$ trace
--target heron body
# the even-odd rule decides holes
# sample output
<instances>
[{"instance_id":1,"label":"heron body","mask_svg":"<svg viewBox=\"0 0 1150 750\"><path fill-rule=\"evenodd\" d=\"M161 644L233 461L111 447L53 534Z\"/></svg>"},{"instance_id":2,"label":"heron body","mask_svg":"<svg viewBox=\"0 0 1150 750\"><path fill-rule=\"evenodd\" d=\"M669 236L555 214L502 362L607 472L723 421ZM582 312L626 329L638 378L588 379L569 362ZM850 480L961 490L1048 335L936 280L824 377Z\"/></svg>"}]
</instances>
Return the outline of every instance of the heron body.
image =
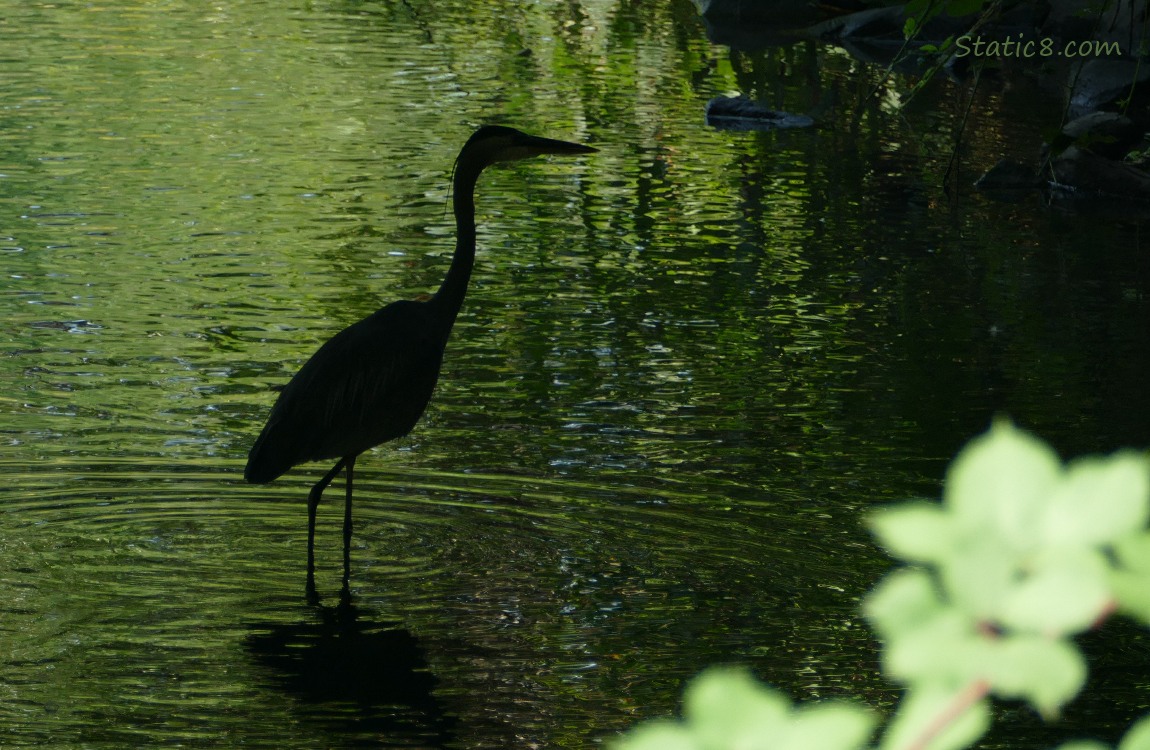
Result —
<instances>
[{"instance_id":1,"label":"heron body","mask_svg":"<svg viewBox=\"0 0 1150 750\"><path fill-rule=\"evenodd\" d=\"M335 466L314 485L309 495L308 566L309 591L313 589L315 513L323 491L342 469L346 469L344 532L344 582L346 587L350 564L352 477L356 458L365 451L384 442L409 434L427 407L436 384L447 342L465 295L475 256L474 188L481 171L492 164L544 154L573 155L594 152L593 147L531 136L510 128L485 125L471 136L457 158L453 182L453 206L458 235L450 268L438 291L426 301L396 301L341 331L323 344L283 389L249 455L244 477L250 483L269 483L294 466L309 461L337 459Z\"/></svg>"},{"instance_id":2,"label":"heron body","mask_svg":"<svg viewBox=\"0 0 1150 750\"><path fill-rule=\"evenodd\" d=\"M282 391L249 458L244 477L251 483L268 483L299 463L355 456L381 443L407 435L425 410L436 384L449 331L438 331L429 302L397 301L343 330L322 345Z\"/></svg>"}]
</instances>

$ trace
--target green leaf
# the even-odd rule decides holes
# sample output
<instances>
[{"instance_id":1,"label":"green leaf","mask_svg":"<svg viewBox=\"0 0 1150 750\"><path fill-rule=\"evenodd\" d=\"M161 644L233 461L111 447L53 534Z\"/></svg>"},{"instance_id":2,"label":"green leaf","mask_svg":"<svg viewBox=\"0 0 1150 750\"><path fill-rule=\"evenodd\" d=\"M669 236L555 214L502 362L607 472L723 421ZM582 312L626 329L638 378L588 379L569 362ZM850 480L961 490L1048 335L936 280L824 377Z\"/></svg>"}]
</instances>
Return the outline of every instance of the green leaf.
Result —
<instances>
[{"instance_id":1,"label":"green leaf","mask_svg":"<svg viewBox=\"0 0 1150 750\"><path fill-rule=\"evenodd\" d=\"M945 594L953 604L974 619L980 621L998 621L1002 605L1018 578L1018 557L1000 537L988 531L981 534L971 534L955 551L941 568L940 576Z\"/></svg>"},{"instance_id":2,"label":"green leaf","mask_svg":"<svg viewBox=\"0 0 1150 750\"><path fill-rule=\"evenodd\" d=\"M1132 573L1128 571L1121 570L1111 572L1109 579L1110 587L1120 610L1140 620L1142 624L1150 626L1150 586L1147 582L1147 576L1143 573Z\"/></svg>"},{"instance_id":3,"label":"green leaf","mask_svg":"<svg viewBox=\"0 0 1150 750\"><path fill-rule=\"evenodd\" d=\"M1140 533L1142 534L1131 535L1118 540L1114 546L1114 550L1120 563L1126 568L1150 575L1150 533Z\"/></svg>"},{"instance_id":4,"label":"green leaf","mask_svg":"<svg viewBox=\"0 0 1150 750\"><path fill-rule=\"evenodd\" d=\"M909 17L919 17L926 13L932 1L933 0L908 0L904 8L904 14Z\"/></svg>"},{"instance_id":5,"label":"green leaf","mask_svg":"<svg viewBox=\"0 0 1150 750\"><path fill-rule=\"evenodd\" d=\"M654 720L641 724L624 735L610 742L610 750L704 750L702 746L693 739L691 732L677 722L669 720Z\"/></svg>"},{"instance_id":6,"label":"green leaf","mask_svg":"<svg viewBox=\"0 0 1150 750\"><path fill-rule=\"evenodd\" d=\"M1103 743L1095 741L1084 741L1080 740L1065 743L1059 746L1056 750L1111 750L1111 748Z\"/></svg>"},{"instance_id":7,"label":"green leaf","mask_svg":"<svg viewBox=\"0 0 1150 750\"><path fill-rule=\"evenodd\" d=\"M984 4L984 0L950 0L946 8L947 15L957 18L975 14L981 11Z\"/></svg>"},{"instance_id":8,"label":"green leaf","mask_svg":"<svg viewBox=\"0 0 1150 750\"><path fill-rule=\"evenodd\" d=\"M1128 536L1117 541L1114 546L1114 552L1120 567L1110 572L1110 586L1119 608L1139 619L1143 624L1150 625L1150 585L1147 581L1150 577L1150 533L1141 533Z\"/></svg>"},{"instance_id":9,"label":"green leaf","mask_svg":"<svg viewBox=\"0 0 1150 750\"><path fill-rule=\"evenodd\" d=\"M996 695L1006 698L1018 698L1028 700L1044 717L1053 718L1062 706L1080 692L1087 675L1087 667L1079 651L1070 642L1026 634L1001 638L990 648L986 674Z\"/></svg>"},{"instance_id":10,"label":"green leaf","mask_svg":"<svg viewBox=\"0 0 1150 750\"><path fill-rule=\"evenodd\" d=\"M1126 734L1120 742L1118 746L1118 750L1150 750L1150 716L1146 716L1138 720Z\"/></svg>"},{"instance_id":11,"label":"green leaf","mask_svg":"<svg viewBox=\"0 0 1150 750\"><path fill-rule=\"evenodd\" d=\"M835 701L801 707L793 716L785 740L777 746L777 750L852 750L863 746L870 737L877 720L871 712L860 706Z\"/></svg>"},{"instance_id":12,"label":"green leaf","mask_svg":"<svg viewBox=\"0 0 1150 750\"><path fill-rule=\"evenodd\" d=\"M1144 529L1150 514L1150 459L1131 451L1124 451L1108 457L1091 457L1072 462L1061 484L1051 497L1042 517L1041 538L1047 544L1098 544L1107 543Z\"/></svg>"},{"instance_id":13,"label":"green leaf","mask_svg":"<svg viewBox=\"0 0 1150 750\"><path fill-rule=\"evenodd\" d=\"M906 568L889 573L864 600L864 613L882 639L889 641L898 638L901 634L912 631L941 613L945 608L938 595L931 577L924 569Z\"/></svg>"},{"instance_id":14,"label":"green leaf","mask_svg":"<svg viewBox=\"0 0 1150 750\"><path fill-rule=\"evenodd\" d=\"M919 502L879 510L870 516L870 525L880 544L885 547L895 556L910 562L936 562L944 558L953 546L955 533L953 521L939 505L933 503Z\"/></svg>"},{"instance_id":15,"label":"green leaf","mask_svg":"<svg viewBox=\"0 0 1150 750\"><path fill-rule=\"evenodd\" d=\"M932 619L886 643L882 655L883 671L893 679L912 685L930 681L945 681L956 684L976 679L978 666L981 662L978 653L983 647L983 639L974 628L970 620L956 610L949 609Z\"/></svg>"},{"instance_id":16,"label":"green leaf","mask_svg":"<svg viewBox=\"0 0 1150 750\"><path fill-rule=\"evenodd\" d=\"M944 503L956 513L962 526L973 529L996 529L1013 548L1024 550L1036 547L1040 540L1037 522L1047 499L1058 487L1062 472L1058 456L1044 442L1016 428L1007 420L996 420L989 432L971 441L959 454L950 466L944 491Z\"/></svg>"},{"instance_id":17,"label":"green leaf","mask_svg":"<svg viewBox=\"0 0 1150 750\"><path fill-rule=\"evenodd\" d=\"M1089 628L1100 618L1111 600L1110 581L1107 562L1100 552L1094 549L1069 547L1047 549L1031 561L1031 574L1015 586L1004 602L999 622L1003 625L1020 630L1058 636L1080 632Z\"/></svg>"},{"instance_id":18,"label":"green leaf","mask_svg":"<svg viewBox=\"0 0 1150 750\"><path fill-rule=\"evenodd\" d=\"M684 698L684 717L698 743L703 747L727 748L774 745L785 734L789 720L790 702L785 696L757 681L747 669L735 667L714 667L705 671L688 685Z\"/></svg>"},{"instance_id":19,"label":"green leaf","mask_svg":"<svg viewBox=\"0 0 1150 750\"><path fill-rule=\"evenodd\" d=\"M908 692L882 740L879 750L901 750L908 747L919 747L923 750L959 750L972 744L985 733L990 723L990 712L987 700L980 699L967 706L960 690L934 686ZM964 708L943 727L934 734L939 717L947 717L960 708ZM934 738L925 744L918 743L929 736Z\"/></svg>"}]
</instances>

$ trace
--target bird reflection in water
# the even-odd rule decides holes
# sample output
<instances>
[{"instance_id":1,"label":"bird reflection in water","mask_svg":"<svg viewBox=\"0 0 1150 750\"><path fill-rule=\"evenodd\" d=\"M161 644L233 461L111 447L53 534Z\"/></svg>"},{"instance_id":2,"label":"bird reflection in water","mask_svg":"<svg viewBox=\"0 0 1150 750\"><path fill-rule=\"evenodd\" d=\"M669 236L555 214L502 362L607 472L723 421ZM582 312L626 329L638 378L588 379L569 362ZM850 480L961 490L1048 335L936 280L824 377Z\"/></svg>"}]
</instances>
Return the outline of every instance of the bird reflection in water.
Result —
<instances>
[{"instance_id":1,"label":"bird reflection in water","mask_svg":"<svg viewBox=\"0 0 1150 750\"><path fill-rule=\"evenodd\" d=\"M323 344L283 389L249 455L244 478L253 483L269 483L294 466L308 461L336 459L335 465L311 489L308 500L307 590L314 593L314 539L316 510L324 490L342 469L346 471L344 523L344 590L349 581L353 471L357 456L378 444L407 435L424 412L436 384L446 344L464 298L474 262L476 243L474 189L479 175L487 166L546 154L575 155L597 151L589 146L532 136L508 127L484 126L469 138L456 160L453 181L453 206L457 231L456 246L448 272L437 292L426 301L397 300L345 329Z\"/></svg>"},{"instance_id":2,"label":"bird reflection in water","mask_svg":"<svg viewBox=\"0 0 1150 750\"><path fill-rule=\"evenodd\" d=\"M263 667L271 685L294 699L300 718L329 733L365 735L386 741L386 746L423 747L442 747L453 734L453 723L433 694L437 681L428 668L423 648L413 634L394 622L371 622L344 591L337 606L313 605L304 621L293 623L258 623L250 625L245 647L255 662Z\"/></svg>"}]
</instances>

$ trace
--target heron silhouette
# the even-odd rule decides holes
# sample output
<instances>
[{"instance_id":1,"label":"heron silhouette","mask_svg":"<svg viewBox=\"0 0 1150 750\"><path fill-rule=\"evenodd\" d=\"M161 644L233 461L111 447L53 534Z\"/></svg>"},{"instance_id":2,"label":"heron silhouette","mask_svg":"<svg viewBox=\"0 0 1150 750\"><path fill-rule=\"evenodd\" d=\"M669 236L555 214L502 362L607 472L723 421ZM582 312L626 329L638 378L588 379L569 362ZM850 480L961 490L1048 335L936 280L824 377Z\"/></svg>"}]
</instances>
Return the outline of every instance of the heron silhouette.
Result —
<instances>
[{"instance_id":1,"label":"heron silhouette","mask_svg":"<svg viewBox=\"0 0 1150 750\"><path fill-rule=\"evenodd\" d=\"M307 579L309 592L314 592L314 539L317 507L324 491L341 470L346 470L344 526L344 588L349 583L353 472L357 456L376 445L409 434L425 410L437 382L447 341L465 296L474 261L476 245L474 190L479 174L490 165L547 154L572 155L591 153L597 149L579 144L532 136L504 126L483 126L469 138L456 159L453 182L453 207L457 232L456 245L449 270L435 295L422 301L404 300L393 302L337 333L317 350L281 392L250 453L244 475L249 483L268 483L303 462L336 459L336 463L310 490L308 501Z\"/></svg>"}]
</instances>

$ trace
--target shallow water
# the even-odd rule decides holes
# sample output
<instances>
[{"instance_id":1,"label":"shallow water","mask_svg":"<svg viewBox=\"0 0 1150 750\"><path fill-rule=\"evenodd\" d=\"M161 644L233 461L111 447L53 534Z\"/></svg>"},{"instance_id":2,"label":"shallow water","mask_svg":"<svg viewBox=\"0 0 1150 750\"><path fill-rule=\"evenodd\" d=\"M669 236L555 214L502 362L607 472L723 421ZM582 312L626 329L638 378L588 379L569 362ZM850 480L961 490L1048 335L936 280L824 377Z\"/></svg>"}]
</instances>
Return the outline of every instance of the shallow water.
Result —
<instances>
[{"instance_id":1,"label":"shallow water","mask_svg":"<svg viewBox=\"0 0 1150 750\"><path fill-rule=\"evenodd\" d=\"M322 607L308 607L302 594L302 505L307 479L294 476L271 491L238 483L239 465L181 471L114 462L45 472L3 467L22 490L10 503L2 554L9 602L4 629L14 637L5 705L6 745L166 742L312 746L332 730L349 743L515 745L522 741L575 744L624 725L629 714L674 689L677 677L716 659L757 658L768 648L747 638L749 628L790 630L806 620L803 641L773 661L798 668L828 649L859 652L865 641L845 622L824 622L850 592L865 584L843 548L820 531L830 514L804 509L801 499L724 505L666 487L656 490L519 477L372 471L358 488L352 609L338 607L338 507L321 514L317 551ZM786 540L772 535L764 518L772 504L793 507ZM657 652L677 654L670 675L652 664ZM827 665L817 680L845 679L843 665ZM430 695L410 689L434 681Z\"/></svg>"},{"instance_id":2,"label":"shallow water","mask_svg":"<svg viewBox=\"0 0 1150 750\"><path fill-rule=\"evenodd\" d=\"M997 413L1008 413L1068 454L1147 445L1147 262L1138 222L1046 206L1034 195L1011 205L939 189L962 99L943 81L903 113L858 98L879 79L835 50L808 45L747 55L709 44L691 7L307 4L4 5L0 149L1 471L6 480L0 525L1 745L8 747L238 746L265 747L582 747L675 706L682 681L709 663L740 660L799 699L851 694L885 706L896 694L877 674L875 648L857 613L858 599L889 567L861 525L868 506L936 492L949 457ZM433 291L449 263L448 169L473 126L492 120L598 146L595 156L527 163L485 174L479 188L480 247L475 274L430 410L413 434L358 461L350 602L339 600L341 479L320 508L316 607L303 597L307 489L327 467L309 464L264 487L243 484L242 465L276 392L322 340L389 300ZM1127 633L1090 642L1105 671L1100 696L1051 732L1112 737L1147 700L1145 679L1121 671L1147 652L1144 637ZM993 89L975 108L965 153L969 171L1028 145L1045 102L1006 101ZM706 100L734 88L772 99L781 109L824 112L817 129L761 134L711 131L701 120ZM1034 114L1004 124L990 115L996 105Z\"/></svg>"}]
</instances>

